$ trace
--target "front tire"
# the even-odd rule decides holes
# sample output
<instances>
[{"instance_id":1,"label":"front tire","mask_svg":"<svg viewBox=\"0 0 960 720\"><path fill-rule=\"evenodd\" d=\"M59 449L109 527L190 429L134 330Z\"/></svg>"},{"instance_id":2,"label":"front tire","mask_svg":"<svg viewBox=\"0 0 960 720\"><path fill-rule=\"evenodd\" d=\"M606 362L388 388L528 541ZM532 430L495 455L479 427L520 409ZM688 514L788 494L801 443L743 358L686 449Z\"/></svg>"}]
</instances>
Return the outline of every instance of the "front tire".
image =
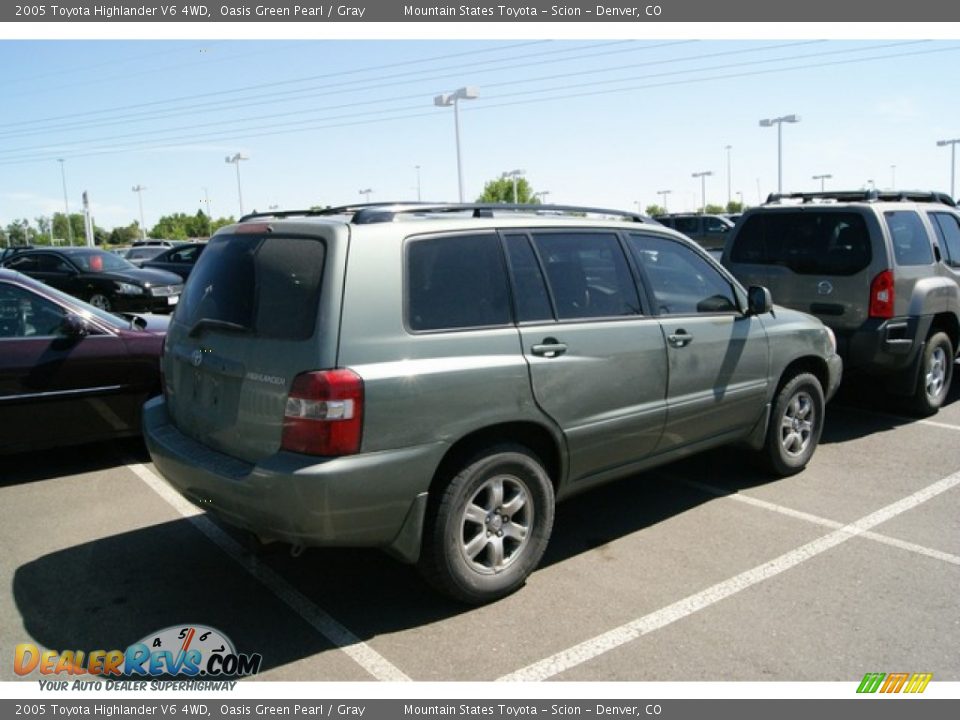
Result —
<instances>
[{"instance_id":1,"label":"front tire","mask_svg":"<svg viewBox=\"0 0 960 720\"><path fill-rule=\"evenodd\" d=\"M500 445L485 450L463 464L439 491L440 495L428 514L419 568L425 579L438 590L460 601L471 604L482 604L506 596L521 586L540 561L551 534L554 515L554 497L553 486L539 459L525 448L513 445Z\"/></svg>"},{"instance_id":2,"label":"front tire","mask_svg":"<svg viewBox=\"0 0 960 720\"><path fill-rule=\"evenodd\" d=\"M89 304L107 312L110 312L112 308L112 304L109 297L101 293L94 293L88 300Z\"/></svg>"},{"instance_id":3,"label":"front tire","mask_svg":"<svg viewBox=\"0 0 960 720\"><path fill-rule=\"evenodd\" d=\"M920 416L929 416L937 413L944 402L949 391L953 372L954 359L952 343L948 335L943 332L936 332L927 340L920 358L920 372L911 405L913 412Z\"/></svg>"},{"instance_id":4,"label":"front tire","mask_svg":"<svg viewBox=\"0 0 960 720\"><path fill-rule=\"evenodd\" d=\"M825 405L822 388L818 379L812 373L800 373L785 382L778 393L773 406L763 455L767 469L778 476L785 477L802 471L811 459L819 441L823 426Z\"/></svg>"}]
</instances>

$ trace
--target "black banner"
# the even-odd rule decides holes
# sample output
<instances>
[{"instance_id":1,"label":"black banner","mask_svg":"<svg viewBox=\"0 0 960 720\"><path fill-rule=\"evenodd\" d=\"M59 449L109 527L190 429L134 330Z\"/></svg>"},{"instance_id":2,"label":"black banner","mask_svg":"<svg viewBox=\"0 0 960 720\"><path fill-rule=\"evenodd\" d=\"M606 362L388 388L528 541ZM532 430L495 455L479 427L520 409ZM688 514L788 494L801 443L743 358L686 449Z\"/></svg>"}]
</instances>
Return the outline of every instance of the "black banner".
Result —
<instances>
[{"instance_id":1,"label":"black banner","mask_svg":"<svg viewBox=\"0 0 960 720\"><path fill-rule=\"evenodd\" d=\"M447 3L418 0L356 0L340 3L285 0L204 2L157 2L149 0L65 0L61 2L30 2L3 5L0 9L0 22L162 22L166 23L225 22L365 23L374 22L555 22L654 23L667 22L872 22L950 22L960 20L960 3L946 3L941 0L918 0L908 3L885 0L806 0L802 3L772 3L767 0L608 0L601 2L578 0L563 3L509 0Z\"/></svg>"}]
</instances>

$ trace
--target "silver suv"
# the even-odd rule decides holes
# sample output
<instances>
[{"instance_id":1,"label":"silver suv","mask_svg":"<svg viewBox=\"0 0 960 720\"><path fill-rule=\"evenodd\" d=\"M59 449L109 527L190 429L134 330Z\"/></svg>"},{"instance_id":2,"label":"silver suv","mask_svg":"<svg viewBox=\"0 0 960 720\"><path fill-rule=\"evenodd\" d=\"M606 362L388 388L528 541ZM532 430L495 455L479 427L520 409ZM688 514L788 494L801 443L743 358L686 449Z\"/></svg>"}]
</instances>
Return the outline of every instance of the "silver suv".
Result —
<instances>
[{"instance_id":1,"label":"silver suv","mask_svg":"<svg viewBox=\"0 0 960 720\"><path fill-rule=\"evenodd\" d=\"M906 397L917 415L934 414L946 398L953 374L953 363L960 336L960 214L951 198L940 193L855 191L772 195L765 205L751 209L741 218L723 254L722 263L743 283L762 284L770 289L777 303L816 315L835 331L846 370L876 376L892 393Z\"/></svg>"},{"instance_id":2,"label":"silver suv","mask_svg":"<svg viewBox=\"0 0 960 720\"><path fill-rule=\"evenodd\" d=\"M517 589L538 564L551 534L555 502L583 490L723 443L740 442L757 452L779 476L799 472L811 458L823 427L825 402L840 383L841 367L832 333L813 317L772 306L765 288L744 289L699 247L679 234L634 214L555 206L409 205L256 214L217 232L193 269L169 330L163 360L166 393L144 408L145 437L155 465L171 484L195 504L260 537L305 546L374 546L417 564L431 584L463 602L487 602Z\"/></svg>"}]
</instances>

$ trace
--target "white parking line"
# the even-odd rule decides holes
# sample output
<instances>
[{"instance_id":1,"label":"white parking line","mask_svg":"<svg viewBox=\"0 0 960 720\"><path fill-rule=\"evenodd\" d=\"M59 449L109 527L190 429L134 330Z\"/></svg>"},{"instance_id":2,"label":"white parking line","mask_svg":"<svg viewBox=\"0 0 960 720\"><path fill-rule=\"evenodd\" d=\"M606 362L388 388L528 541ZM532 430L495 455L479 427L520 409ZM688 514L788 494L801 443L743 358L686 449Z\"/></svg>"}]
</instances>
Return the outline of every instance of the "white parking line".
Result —
<instances>
[{"instance_id":1,"label":"white parking line","mask_svg":"<svg viewBox=\"0 0 960 720\"><path fill-rule=\"evenodd\" d=\"M880 417L887 418L905 423L923 425L956 431L960 431L960 425L951 424L927 419L922 419L874 410L845 405L841 405L836 408L840 410Z\"/></svg>"},{"instance_id":2,"label":"white parking line","mask_svg":"<svg viewBox=\"0 0 960 720\"><path fill-rule=\"evenodd\" d=\"M503 681L542 681L568 670L645 635L675 622L811 559L883 523L960 484L960 472L951 475L903 499L763 564L679 601L500 678Z\"/></svg>"},{"instance_id":3,"label":"white parking line","mask_svg":"<svg viewBox=\"0 0 960 720\"><path fill-rule=\"evenodd\" d=\"M385 681L411 681L409 677L353 634L345 627L292 586L278 574L260 562L237 542L209 519L197 508L177 493L151 470L142 464L131 463L125 466L232 559L239 564L327 639L350 657L376 680Z\"/></svg>"},{"instance_id":4,"label":"white parking line","mask_svg":"<svg viewBox=\"0 0 960 720\"><path fill-rule=\"evenodd\" d=\"M719 497L729 499L823 526L839 530L844 527L843 523L793 509L740 493L732 493L724 489L695 481L684 480L683 483ZM871 531L861 532L861 537L894 547L960 566L960 556L955 555L912 543Z\"/></svg>"}]
</instances>

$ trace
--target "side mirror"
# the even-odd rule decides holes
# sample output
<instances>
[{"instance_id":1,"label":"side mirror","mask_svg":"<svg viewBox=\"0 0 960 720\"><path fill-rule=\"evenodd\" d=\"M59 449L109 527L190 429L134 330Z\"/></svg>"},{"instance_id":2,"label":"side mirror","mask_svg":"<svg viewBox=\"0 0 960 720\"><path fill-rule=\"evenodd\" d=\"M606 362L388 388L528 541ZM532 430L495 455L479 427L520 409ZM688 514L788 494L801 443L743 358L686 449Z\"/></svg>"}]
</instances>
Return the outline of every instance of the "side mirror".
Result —
<instances>
[{"instance_id":1,"label":"side mirror","mask_svg":"<svg viewBox=\"0 0 960 720\"><path fill-rule=\"evenodd\" d=\"M72 338L81 338L89 334L89 328L85 320L80 316L73 314L68 314L63 320L60 326L60 334Z\"/></svg>"},{"instance_id":2,"label":"side mirror","mask_svg":"<svg viewBox=\"0 0 960 720\"><path fill-rule=\"evenodd\" d=\"M758 286L750 286L748 289L748 315L762 315L771 312L772 308L772 297L770 291L766 287Z\"/></svg>"}]
</instances>

